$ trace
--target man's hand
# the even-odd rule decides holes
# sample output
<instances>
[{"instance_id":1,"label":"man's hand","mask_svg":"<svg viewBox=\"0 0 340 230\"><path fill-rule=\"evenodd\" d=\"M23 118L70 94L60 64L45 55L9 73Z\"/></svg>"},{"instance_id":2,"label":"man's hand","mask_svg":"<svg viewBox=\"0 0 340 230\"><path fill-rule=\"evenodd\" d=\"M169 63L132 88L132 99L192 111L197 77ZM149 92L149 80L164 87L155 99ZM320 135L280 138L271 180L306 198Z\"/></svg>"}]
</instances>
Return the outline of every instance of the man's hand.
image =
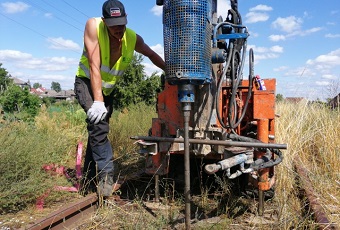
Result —
<instances>
[{"instance_id":1,"label":"man's hand","mask_svg":"<svg viewBox=\"0 0 340 230\"><path fill-rule=\"evenodd\" d=\"M87 115L88 118L91 123L93 122L95 124L99 123L99 121L104 119L107 113L107 110L105 106L104 102L98 101L94 101L94 102L90 109L88 110Z\"/></svg>"}]
</instances>

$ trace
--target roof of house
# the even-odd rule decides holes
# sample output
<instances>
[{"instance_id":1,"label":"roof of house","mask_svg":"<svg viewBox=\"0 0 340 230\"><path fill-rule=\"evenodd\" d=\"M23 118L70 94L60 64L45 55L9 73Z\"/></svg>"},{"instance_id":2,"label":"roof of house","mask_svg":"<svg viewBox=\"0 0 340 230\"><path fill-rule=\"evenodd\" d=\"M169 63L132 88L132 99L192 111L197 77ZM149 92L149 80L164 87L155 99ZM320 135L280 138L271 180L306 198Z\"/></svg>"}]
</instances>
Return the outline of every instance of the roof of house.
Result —
<instances>
[{"instance_id":1,"label":"roof of house","mask_svg":"<svg viewBox=\"0 0 340 230\"><path fill-rule=\"evenodd\" d=\"M13 78L13 83L17 85L28 85L29 83L24 81L20 79L15 77L11 77L12 80Z\"/></svg>"},{"instance_id":2,"label":"roof of house","mask_svg":"<svg viewBox=\"0 0 340 230\"><path fill-rule=\"evenodd\" d=\"M285 100L289 102L296 103L298 103L302 101L303 100L305 99L302 97L286 97Z\"/></svg>"}]
</instances>

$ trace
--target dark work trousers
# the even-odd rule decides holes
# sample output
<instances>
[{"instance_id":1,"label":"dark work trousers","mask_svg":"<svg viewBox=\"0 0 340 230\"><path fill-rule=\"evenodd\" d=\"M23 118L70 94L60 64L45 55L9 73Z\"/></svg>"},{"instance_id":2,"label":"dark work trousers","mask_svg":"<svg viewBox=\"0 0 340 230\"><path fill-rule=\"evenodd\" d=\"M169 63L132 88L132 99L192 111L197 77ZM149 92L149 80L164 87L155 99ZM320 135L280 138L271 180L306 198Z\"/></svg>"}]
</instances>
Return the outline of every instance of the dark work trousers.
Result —
<instances>
[{"instance_id":1,"label":"dark work trousers","mask_svg":"<svg viewBox=\"0 0 340 230\"><path fill-rule=\"evenodd\" d=\"M108 112L105 118L97 124L93 124L87 118L88 141L84 163L83 174L84 182L83 187L86 187L90 189L94 189L98 182L95 180L107 176L113 177L114 173L113 152L110 141L108 140L107 136L109 132L109 120L113 111L113 95L105 96L103 94L104 98L104 102ZM74 90L79 103L86 113L92 105L94 100L89 79L81 77L76 77L74 86Z\"/></svg>"}]
</instances>

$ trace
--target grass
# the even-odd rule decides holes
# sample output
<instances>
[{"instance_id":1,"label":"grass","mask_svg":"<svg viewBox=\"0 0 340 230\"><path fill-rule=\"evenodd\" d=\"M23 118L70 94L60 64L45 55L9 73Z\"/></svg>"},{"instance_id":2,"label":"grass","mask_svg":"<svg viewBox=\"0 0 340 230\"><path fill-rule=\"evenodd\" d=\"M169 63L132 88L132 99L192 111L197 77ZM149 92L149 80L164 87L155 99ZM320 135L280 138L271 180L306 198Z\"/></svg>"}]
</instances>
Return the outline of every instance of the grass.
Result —
<instances>
[{"instance_id":1,"label":"grass","mask_svg":"<svg viewBox=\"0 0 340 230\"><path fill-rule=\"evenodd\" d=\"M327 106L316 104L311 104L305 101L303 101L298 104L280 103L277 106L277 112L280 116L277 122L277 142L288 143L288 150L284 151L285 157L284 161L277 167L277 200L281 209L281 218L290 221L292 226L299 226L300 224L313 225L309 219L293 218L295 216L300 218L303 206L298 199L298 188L295 179L297 175L294 171L294 164L298 164L306 168L309 178L312 182L311 186L317 194L318 200L326 211L331 221L335 223L340 224L340 185L340 173L338 166L340 159L340 110L335 110L331 111Z\"/></svg>"},{"instance_id":2,"label":"grass","mask_svg":"<svg viewBox=\"0 0 340 230\"><path fill-rule=\"evenodd\" d=\"M340 160L340 114L339 110L332 111L318 104L311 104L304 102L297 104L282 103L277 104L276 113L280 115L276 120L276 143L288 143L288 149L283 151L284 159L282 163L276 167L276 193L273 199L269 200L264 206L268 209L272 209L277 217L276 223L270 225L272 229L316 229L315 224L310 213L304 209L306 203L300 201L300 188L294 168L294 163L302 165L308 170L313 189L317 192L318 200L325 209L332 222L340 224L340 173L338 167ZM86 129L84 121L86 116L78 106L72 106L61 111L42 109L34 124L28 124L20 122L12 122L1 125L0 148L0 210L1 214L11 213L15 216L19 216L20 210L33 209L37 198L56 184L70 186L70 182L63 177L52 176L41 170L42 164L51 163L74 168L76 145L81 140L86 147ZM125 229L156 229L173 227L183 221L183 194L173 194L170 180L162 180L161 185L167 192L156 210L156 215L149 214L142 201L145 197L138 196L127 210L111 204L96 214L83 229L105 229L109 226L120 226ZM137 171L144 166L144 158L137 154L138 146L133 144L129 136L142 135L148 135L148 131L152 124L152 117L156 117L155 108L141 104L120 111L115 111L112 116L109 138L114 149L115 160L117 164L117 175L128 175ZM249 223L244 219L239 220L240 214L247 214L256 212L256 202L247 203L241 198L230 195L230 183L219 178L217 182L221 187L220 194L209 195L209 188L202 184L200 194L193 196L194 206L192 212L202 218L206 215L215 213L219 218L213 223L197 223L197 229L204 229L239 228L244 227L260 229L268 229L268 225L254 224ZM67 199L76 195L68 193L52 191L45 201L46 207L51 207L60 200ZM0 228L4 222L5 216L0 218Z\"/></svg>"}]
</instances>

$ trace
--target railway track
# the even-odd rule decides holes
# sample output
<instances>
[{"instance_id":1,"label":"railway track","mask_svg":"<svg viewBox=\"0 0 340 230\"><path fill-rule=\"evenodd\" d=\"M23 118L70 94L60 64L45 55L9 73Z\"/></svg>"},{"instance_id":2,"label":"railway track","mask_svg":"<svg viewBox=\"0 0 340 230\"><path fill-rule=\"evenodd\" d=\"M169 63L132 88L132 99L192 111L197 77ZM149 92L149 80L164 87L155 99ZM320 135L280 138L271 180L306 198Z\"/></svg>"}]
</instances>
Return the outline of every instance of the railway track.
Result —
<instances>
[{"instance_id":1,"label":"railway track","mask_svg":"<svg viewBox=\"0 0 340 230\"><path fill-rule=\"evenodd\" d=\"M84 229L82 228L77 228L82 225L84 220L90 220L97 210L98 210L99 204L96 194L91 194L71 204L56 211L41 219L40 219L33 224L25 227L24 229L30 230L53 229L57 230L62 229ZM335 223L331 223L325 211L317 198L309 180L306 169L300 166L295 165L296 172L303 187L303 193L306 199L307 199L308 211L313 217L317 227L316 229L331 230L339 230L339 226ZM132 201L126 200L121 200L117 195L116 199L110 200L117 206L123 206L127 203L132 204ZM144 205L144 208L148 210L148 212L153 213L152 207ZM238 229L236 224L235 228L230 229ZM192 223L196 222L192 219Z\"/></svg>"},{"instance_id":2,"label":"railway track","mask_svg":"<svg viewBox=\"0 0 340 230\"><path fill-rule=\"evenodd\" d=\"M73 226L77 226L77 224L81 224L81 220L85 219L94 213L98 207L98 199L96 194L91 194L69 205L60 209L37 221L33 224L24 228L32 230L51 229L69 229Z\"/></svg>"}]
</instances>

